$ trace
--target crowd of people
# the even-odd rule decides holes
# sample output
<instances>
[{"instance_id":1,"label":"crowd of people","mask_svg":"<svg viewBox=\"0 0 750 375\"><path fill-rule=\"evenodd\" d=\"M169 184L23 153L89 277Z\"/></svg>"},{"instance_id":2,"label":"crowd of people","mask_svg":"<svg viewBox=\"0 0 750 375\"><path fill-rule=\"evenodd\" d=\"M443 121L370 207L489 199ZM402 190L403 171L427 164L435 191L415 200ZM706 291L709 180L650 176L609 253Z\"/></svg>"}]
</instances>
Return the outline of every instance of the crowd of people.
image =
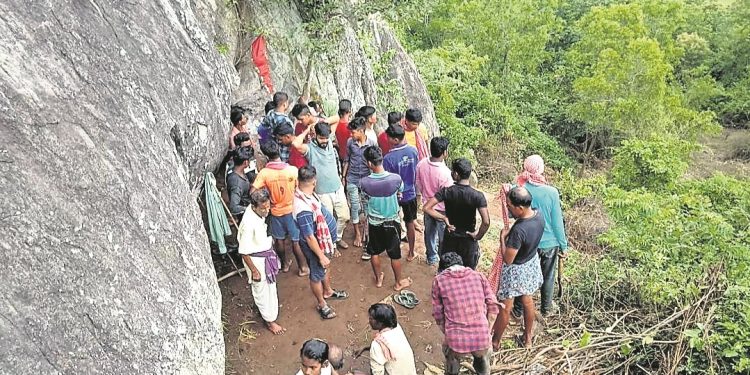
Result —
<instances>
[{"instance_id":1,"label":"crowd of people","mask_svg":"<svg viewBox=\"0 0 750 375\"><path fill-rule=\"evenodd\" d=\"M332 287L329 267L341 254L340 249L361 248L361 260L370 262L375 286L381 288L385 284L382 257L388 257L394 276L392 290L405 292L414 280L404 275L401 244L406 241L406 262L414 261L419 209L424 213L425 262L437 268L431 295L433 316L444 335L445 374L459 374L461 357L472 356L477 374L489 374L491 354L498 350L511 316L524 321L524 334L516 338L520 346L532 347L536 308L532 296L541 289L541 314L545 316L558 312L552 297L558 260L565 258L568 248L558 190L548 184L544 176L544 162L539 155L528 156L514 184L503 184L499 197L515 222L501 233L500 274L492 281L476 270L481 256L479 242L491 227L490 214L486 195L471 185L472 163L465 158L454 158L448 168L450 139L437 136L430 139L419 109L388 113L387 128L378 131L376 109L365 105L353 114L350 100L340 100L337 114L327 117L319 103L299 101L293 105L288 95L278 91L264 108L265 115L257 124L250 124L245 109L233 106L226 179L229 211L238 223L237 243L252 289L253 299L270 332L281 335L287 330L278 322L279 306L276 280L279 272L289 272L296 261L297 275L307 277L321 319L333 319L337 315L327 301L349 299L349 292ZM368 346L371 374L416 374L414 355L392 305L379 303L371 306L368 313L375 340ZM343 366L342 350L319 339L306 341L300 350L301 374L336 374ZM342 239L350 222L355 236L351 245Z\"/></svg>"}]
</instances>

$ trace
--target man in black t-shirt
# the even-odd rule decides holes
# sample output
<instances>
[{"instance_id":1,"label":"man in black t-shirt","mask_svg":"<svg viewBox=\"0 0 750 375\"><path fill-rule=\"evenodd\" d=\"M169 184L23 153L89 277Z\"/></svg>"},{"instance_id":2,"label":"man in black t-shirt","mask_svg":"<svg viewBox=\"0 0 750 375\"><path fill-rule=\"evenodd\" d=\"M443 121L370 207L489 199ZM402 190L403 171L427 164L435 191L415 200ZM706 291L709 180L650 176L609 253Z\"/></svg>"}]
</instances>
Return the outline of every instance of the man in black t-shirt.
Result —
<instances>
[{"instance_id":1,"label":"man in black t-shirt","mask_svg":"<svg viewBox=\"0 0 750 375\"><path fill-rule=\"evenodd\" d=\"M505 330L509 322L510 313L515 298L519 298L523 306L524 312L524 334L522 338L525 347L531 347L534 321L536 313L532 296L542 284L542 275L536 251L544 231L545 223L542 214L531 208L532 196L524 187L516 187L509 192L507 202L508 209L513 216L517 218L510 230L503 230L501 237L505 242L505 250L503 254L504 266L501 277L501 284L498 293L498 300L504 305L493 329L493 348L498 349Z\"/></svg>"},{"instance_id":2,"label":"man in black t-shirt","mask_svg":"<svg viewBox=\"0 0 750 375\"><path fill-rule=\"evenodd\" d=\"M471 161L463 158L452 161L452 178L456 181L455 185L439 190L424 206L423 211L435 219L444 221L446 225L443 242L438 250L440 255L449 252L457 252L462 258L464 266L475 270L480 256L479 242L490 227L490 218L486 199L483 193L475 189L469 185L472 169ZM434 209L435 205L440 202L445 202L445 216ZM477 230L476 226L476 216L477 210L481 217L481 224Z\"/></svg>"}]
</instances>

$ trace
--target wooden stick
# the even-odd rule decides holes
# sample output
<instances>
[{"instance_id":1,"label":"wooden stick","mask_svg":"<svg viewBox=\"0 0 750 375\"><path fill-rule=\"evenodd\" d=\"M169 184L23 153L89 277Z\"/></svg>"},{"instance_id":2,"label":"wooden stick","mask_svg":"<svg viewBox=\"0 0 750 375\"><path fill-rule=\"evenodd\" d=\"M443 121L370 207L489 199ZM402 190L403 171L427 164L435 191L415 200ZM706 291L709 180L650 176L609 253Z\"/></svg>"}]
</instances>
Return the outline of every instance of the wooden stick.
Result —
<instances>
[{"instance_id":1,"label":"wooden stick","mask_svg":"<svg viewBox=\"0 0 750 375\"><path fill-rule=\"evenodd\" d=\"M224 201L220 196L219 199L221 201L224 208L229 216L237 231L239 231L238 225L237 224L233 216L229 210L228 207ZM239 274L239 269L236 264L231 255L227 254L233 266L238 274ZM242 277L241 273L240 276Z\"/></svg>"},{"instance_id":2,"label":"wooden stick","mask_svg":"<svg viewBox=\"0 0 750 375\"><path fill-rule=\"evenodd\" d=\"M245 271L244 267L243 269L239 269L235 271L233 271L219 278L217 281L219 283L235 275L242 274L240 273L245 272Z\"/></svg>"}]
</instances>

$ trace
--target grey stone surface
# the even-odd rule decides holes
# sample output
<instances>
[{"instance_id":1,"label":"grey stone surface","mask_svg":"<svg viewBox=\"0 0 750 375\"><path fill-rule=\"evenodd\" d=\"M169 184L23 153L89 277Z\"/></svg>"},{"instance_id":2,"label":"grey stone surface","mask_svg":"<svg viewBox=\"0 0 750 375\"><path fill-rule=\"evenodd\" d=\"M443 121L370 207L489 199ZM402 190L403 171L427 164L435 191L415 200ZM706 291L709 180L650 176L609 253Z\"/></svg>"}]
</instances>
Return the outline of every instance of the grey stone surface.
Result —
<instances>
[{"instance_id":1,"label":"grey stone surface","mask_svg":"<svg viewBox=\"0 0 750 375\"><path fill-rule=\"evenodd\" d=\"M0 5L0 243L0 374L131 374L146 373L221 374L224 369L224 349L220 317L221 301L196 200L204 170L214 168L226 147L228 107L235 74L221 57L187 0L125 1L105 0L39 1L5 0Z\"/></svg>"},{"instance_id":2,"label":"grey stone surface","mask_svg":"<svg viewBox=\"0 0 750 375\"><path fill-rule=\"evenodd\" d=\"M414 62L397 39L393 31L378 14L368 17L370 31L379 54L382 55L389 51L393 51L393 56L389 65L389 79L398 84L407 102L407 107L420 109L423 115L423 123L430 131L431 135L439 135L439 130L433 105L423 81Z\"/></svg>"},{"instance_id":3,"label":"grey stone surface","mask_svg":"<svg viewBox=\"0 0 750 375\"><path fill-rule=\"evenodd\" d=\"M0 257L0 374L173 374L221 374L224 369L224 351L220 315L221 301L196 200L205 170L212 170L222 158L227 146L229 103L240 102L257 118L270 94L263 88L247 52L255 35L267 35L274 84L296 98L302 90L310 40L302 32L301 18L294 3L259 0L162 0L139 2L108 0L7 0L0 3ZM375 18L357 26L340 16L344 31L336 49L328 55L329 64L316 64L312 76L312 92L335 104L341 98L351 99L356 107L382 103L366 48L374 47L375 56L396 48L389 74L401 87L408 102L426 112L426 124L435 130L433 109L413 64L386 24ZM370 33L373 40L359 40Z\"/></svg>"},{"instance_id":4,"label":"grey stone surface","mask_svg":"<svg viewBox=\"0 0 750 375\"><path fill-rule=\"evenodd\" d=\"M389 61L388 83L397 85L406 100L407 105L419 108L423 111L426 125L434 135L439 132L432 104L414 63L398 41L390 27L379 16L372 16L357 26L353 20L338 16L329 21L341 23L343 30L334 50L328 51L316 61L311 78L311 94L335 105L341 99L350 99L355 110L364 105L372 105L378 109L380 127L385 127L385 116L389 110L403 110L407 108L386 108L388 101L379 90L372 64L388 51L395 50L394 58ZM302 19L295 2L271 2L263 0L244 0L239 2L240 8L239 20L226 16L218 29L227 30L237 24L249 31L239 45L248 46L257 35L263 34L267 38L269 59L276 90L284 90L295 99L300 95L304 86L305 73L311 44L316 42L307 37L303 30ZM236 64L241 80L234 97L245 102L257 102L260 107L270 95L261 87L252 62L246 56ZM240 48L233 51L234 58L243 53ZM345 10L345 14L353 12Z\"/></svg>"}]
</instances>

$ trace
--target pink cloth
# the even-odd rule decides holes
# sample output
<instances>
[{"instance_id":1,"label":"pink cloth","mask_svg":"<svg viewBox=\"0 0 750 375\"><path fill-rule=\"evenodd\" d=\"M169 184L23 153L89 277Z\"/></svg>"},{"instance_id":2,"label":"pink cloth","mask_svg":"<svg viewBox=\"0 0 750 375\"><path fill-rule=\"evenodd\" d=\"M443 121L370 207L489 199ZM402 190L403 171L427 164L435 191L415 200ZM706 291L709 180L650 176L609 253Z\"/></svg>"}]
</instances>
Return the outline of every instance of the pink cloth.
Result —
<instances>
[{"instance_id":1,"label":"pink cloth","mask_svg":"<svg viewBox=\"0 0 750 375\"><path fill-rule=\"evenodd\" d=\"M522 173L517 177L517 182L518 186L524 186L526 182L531 182L538 185L546 185L547 181L543 175L544 171L544 162L541 156L537 155L531 155L525 159L523 167L525 168Z\"/></svg>"},{"instance_id":2,"label":"pink cloth","mask_svg":"<svg viewBox=\"0 0 750 375\"><path fill-rule=\"evenodd\" d=\"M442 188L452 186L454 183L450 169L446 166L444 162L432 162L428 157L418 162L416 169L416 186L422 197L422 204L425 204L429 199L433 198L438 191ZM445 211L444 203L440 202L435 207L436 210Z\"/></svg>"},{"instance_id":3,"label":"pink cloth","mask_svg":"<svg viewBox=\"0 0 750 375\"><path fill-rule=\"evenodd\" d=\"M383 336L383 332L384 333L391 330L391 328L384 328L384 329L376 333L374 337L374 340L380 347L387 362L396 359L392 353L389 347L387 339Z\"/></svg>"}]
</instances>

